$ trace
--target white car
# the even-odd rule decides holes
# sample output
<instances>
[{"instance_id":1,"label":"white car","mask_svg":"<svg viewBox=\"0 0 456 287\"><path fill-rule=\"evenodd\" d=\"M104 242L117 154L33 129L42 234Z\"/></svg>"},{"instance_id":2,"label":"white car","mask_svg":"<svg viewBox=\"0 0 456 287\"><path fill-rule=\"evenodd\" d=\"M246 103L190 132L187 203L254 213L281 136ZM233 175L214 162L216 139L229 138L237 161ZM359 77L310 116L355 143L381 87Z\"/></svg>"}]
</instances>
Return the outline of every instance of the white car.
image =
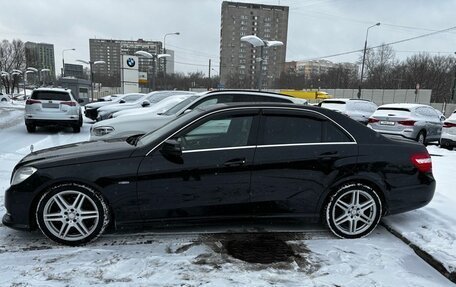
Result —
<instances>
[{"instance_id":1,"label":"white car","mask_svg":"<svg viewBox=\"0 0 456 287\"><path fill-rule=\"evenodd\" d=\"M0 93L0 102L6 102L10 101L10 97L7 95L2 94L4 93Z\"/></svg>"},{"instance_id":2,"label":"white car","mask_svg":"<svg viewBox=\"0 0 456 287\"><path fill-rule=\"evenodd\" d=\"M440 146L451 150L455 147L456 147L456 109L451 115L450 117L445 120L443 124L440 142Z\"/></svg>"},{"instance_id":3,"label":"white car","mask_svg":"<svg viewBox=\"0 0 456 287\"><path fill-rule=\"evenodd\" d=\"M35 132L37 126L55 125L72 127L74 132L79 133L83 123L81 108L78 101L82 101L81 99L76 101L69 89L53 88L38 88L33 91L30 99L26 100L25 113L25 124L28 132L31 133Z\"/></svg>"},{"instance_id":4,"label":"white car","mask_svg":"<svg viewBox=\"0 0 456 287\"><path fill-rule=\"evenodd\" d=\"M340 112L346 115L355 120L364 124L367 124L370 116L375 112L377 108L376 104L368 100L356 99L329 99L321 101L318 106Z\"/></svg>"},{"instance_id":5,"label":"white car","mask_svg":"<svg viewBox=\"0 0 456 287\"><path fill-rule=\"evenodd\" d=\"M307 101L303 99L273 93L254 91L232 90L222 90L202 93L193 95L181 102L162 114L152 114L132 115L114 118L99 122L92 126L90 140L101 140L119 137L126 137L138 134L145 134L158 128L173 120L187 111L200 107L210 105L221 103L244 102L276 102L302 104L306 105Z\"/></svg>"},{"instance_id":6,"label":"white car","mask_svg":"<svg viewBox=\"0 0 456 287\"><path fill-rule=\"evenodd\" d=\"M190 94L183 95L179 94L177 95L173 95L161 100L157 103L145 108L130 109L117 112L112 115L112 118L115 118L130 115L153 114L158 114L163 113L184 100L191 96Z\"/></svg>"},{"instance_id":7,"label":"white car","mask_svg":"<svg viewBox=\"0 0 456 287\"><path fill-rule=\"evenodd\" d=\"M120 95L111 99L110 101L102 101L90 103L86 105L85 106L85 113L84 111L85 116L93 120L96 120L98 116L98 109L104 106L121 103L129 103L137 101L140 98L144 96L144 94L136 93L127 93L129 94Z\"/></svg>"},{"instance_id":8,"label":"white car","mask_svg":"<svg viewBox=\"0 0 456 287\"><path fill-rule=\"evenodd\" d=\"M156 91L149 93L140 98L136 101L131 103L121 104L122 103L107 106L99 108L97 120L104 120L112 117L114 113L119 111L144 107L148 107L156 103L165 98L177 93L186 94L184 93L194 94L193 92L181 91Z\"/></svg>"}]
</instances>

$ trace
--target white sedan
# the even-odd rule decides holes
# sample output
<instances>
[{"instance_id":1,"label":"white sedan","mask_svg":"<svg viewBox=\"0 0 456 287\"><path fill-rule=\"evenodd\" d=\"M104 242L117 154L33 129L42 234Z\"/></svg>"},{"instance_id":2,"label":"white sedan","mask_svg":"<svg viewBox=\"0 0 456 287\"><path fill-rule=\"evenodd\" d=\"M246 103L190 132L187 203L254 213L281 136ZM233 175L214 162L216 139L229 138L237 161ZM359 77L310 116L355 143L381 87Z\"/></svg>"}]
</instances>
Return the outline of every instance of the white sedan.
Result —
<instances>
[{"instance_id":1,"label":"white sedan","mask_svg":"<svg viewBox=\"0 0 456 287\"><path fill-rule=\"evenodd\" d=\"M456 110L455 110L450 117L445 120L443 124L440 142L441 147L448 148L446 149L452 150L455 146L456 148Z\"/></svg>"}]
</instances>

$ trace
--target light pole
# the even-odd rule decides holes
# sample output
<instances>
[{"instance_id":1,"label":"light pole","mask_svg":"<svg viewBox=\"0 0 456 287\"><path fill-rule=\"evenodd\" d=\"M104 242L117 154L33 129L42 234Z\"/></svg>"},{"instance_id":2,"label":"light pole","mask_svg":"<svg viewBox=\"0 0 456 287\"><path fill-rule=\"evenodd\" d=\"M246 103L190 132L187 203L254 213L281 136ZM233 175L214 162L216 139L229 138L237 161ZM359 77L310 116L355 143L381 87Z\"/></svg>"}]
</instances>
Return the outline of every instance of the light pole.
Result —
<instances>
[{"instance_id":1,"label":"light pole","mask_svg":"<svg viewBox=\"0 0 456 287\"><path fill-rule=\"evenodd\" d=\"M93 65L106 64L106 62L101 60L97 61L89 61L81 60L77 60L75 61L80 62L89 65L90 73L91 91L91 100L93 103L94 99L94 95L93 78Z\"/></svg>"},{"instance_id":2,"label":"light pole","mask_svg":"<svg viewBox=\"0 0 456 287\"><path fill-rule=\"evenodd\" d=\"M264 48L283 46L283 42L279 41L271 40L264 40L254 35L247 35L249 36L244 36L239 40L250 43L252 46L256 47L260 47L260 57L256 59L259 64L259 68L258 83L257 85L259 90L261 91L262 87L262 75L264 56Z\"/></svg>"},{"instance_id":3,"label":"light pole","mask_svg":"<svg viewBox=\"0 0 456 287\"><path fill-rule=\"evenodd\" d=\"M163 48L163 54L166 54L166 37L170 35L180 35L180 32L176 32L172 33L167 33L164 35ZM164 61L164 84L166 90L166 88L166 58L165 56Z\"/></svg>"},{"instance_id":4,"label":"light pole","mask_svg":"<svg viewBox=\"0 0 456 287\"><path fill-rule=\"evenodd\" d=\"M138 51L134 53L136 54L135 55L141 56L150 59L152 59L152 91L156 90L155 89L156 67L156 65L157 59L164 58L172 56L168 54L152 54L148 52L144 51Z\"/></svg>"},{"instance_id":5,"label":"light pole","mask_svg":"<svg viewBox=\"0 0 456 287\"><path fill-rule=\"evenodd\" d=\"M379 22L369 27L368 27L366 31L365 45L364 46L362 64L361 73L359 85L357 97L360 98L361 98L361 91L363 78L365 61L365 57L366 53L368 36L369 30L370 29L376 26L380 26L381 23Z\"/></svg>"},{"instance_id":6,"label":"light pole","mask_svg":"<svg viewBox=\"0 0 456 287\"><path fill-rule=\"evenodd\" d=\"M450 102L453 103L455 102L456 94L456 63L455 61L455 65L454 69L455 73L454 75L452 91L451 95ZM456 52L453 53L456 55Z\"/></svg>"},{"instance_id":7,"label":"light pole","mask_svg":"<svg viewBox=\"0 0 456 287\"><path fill-rule=\"evenodd\" d=\"M77 49L73 48L69 48L71 49L63 49L62 52L62 65L63 63L62 70L62 77L65 77L65 68L64 64L65 66L64 55L65 51L74 51Z\"/></svg>"}]
</instances>

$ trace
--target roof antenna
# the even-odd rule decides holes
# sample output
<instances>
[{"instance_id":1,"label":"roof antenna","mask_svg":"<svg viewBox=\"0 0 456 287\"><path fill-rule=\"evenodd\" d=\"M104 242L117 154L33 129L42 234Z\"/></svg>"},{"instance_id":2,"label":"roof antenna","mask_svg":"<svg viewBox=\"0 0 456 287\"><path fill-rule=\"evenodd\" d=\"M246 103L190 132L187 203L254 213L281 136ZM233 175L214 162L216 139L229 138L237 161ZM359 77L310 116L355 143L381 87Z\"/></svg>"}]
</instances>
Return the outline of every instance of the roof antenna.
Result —
<instances>
[{"instance_id":1,"label":"roof antenna","mask_svg":"<svg viewBox=\"0 0 456 287\"><path fill-rule=\"evenodd\" d=\"M34 149L33 143L30 147L30 152L33 153Z\"/></svg>"}]
</instances>

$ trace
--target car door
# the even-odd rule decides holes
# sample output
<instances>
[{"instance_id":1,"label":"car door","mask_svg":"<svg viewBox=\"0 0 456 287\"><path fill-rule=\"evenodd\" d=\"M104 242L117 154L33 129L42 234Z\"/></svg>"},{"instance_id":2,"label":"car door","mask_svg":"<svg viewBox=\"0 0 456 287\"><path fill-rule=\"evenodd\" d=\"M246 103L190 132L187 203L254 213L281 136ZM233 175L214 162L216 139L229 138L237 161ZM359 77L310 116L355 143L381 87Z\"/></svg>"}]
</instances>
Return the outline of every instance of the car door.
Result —
<instances>
[{"instance_id":1,"label":"car door","mask_svg":"<svg viewBox=\"0 0 456 287\"><path fill-rule=\"evenodd\" d=\"M138 195L143 218L148 219L175 218L191 218L219 216L245 216L250 214L249 204L250 194L251 167L253 160L258 124L258 109L250 109L246 111L235 110L228 112L218 113L199 120L170 138L181 143L182 151L182 158L178 162L170 160L161 153L159 147L141 162L138 173Z\"/></svg>"},{"instance_id":2,"label":"car door","mask_svg":"<svg viewBox=\"0 0 456 287\"><path fill-rule=\"evenodd\" d=\"M295 214L301 216L314 215L318 200L330 183L342 175L350 174L355 165L358 151L356 142L348 133L335 123L319 113L307 111L264 109L261 115L258 145L254 160L254 171L252 175L252 205L256 216L288 216Z\"/></svg>"},{"instance_id":3,"label":"car door","mask_svg":"<svg viewBox=\"0 0 456 287\"><path fill-rule=\"evenodd\" d=\"M429 120L429 125L432 130L432 135L429 139L435 140L439 140L440 138L442 127L443 125L438 114L434 109L434 108L429 107L427 108L426 108Z\"/></svg>"}]
</instances>

